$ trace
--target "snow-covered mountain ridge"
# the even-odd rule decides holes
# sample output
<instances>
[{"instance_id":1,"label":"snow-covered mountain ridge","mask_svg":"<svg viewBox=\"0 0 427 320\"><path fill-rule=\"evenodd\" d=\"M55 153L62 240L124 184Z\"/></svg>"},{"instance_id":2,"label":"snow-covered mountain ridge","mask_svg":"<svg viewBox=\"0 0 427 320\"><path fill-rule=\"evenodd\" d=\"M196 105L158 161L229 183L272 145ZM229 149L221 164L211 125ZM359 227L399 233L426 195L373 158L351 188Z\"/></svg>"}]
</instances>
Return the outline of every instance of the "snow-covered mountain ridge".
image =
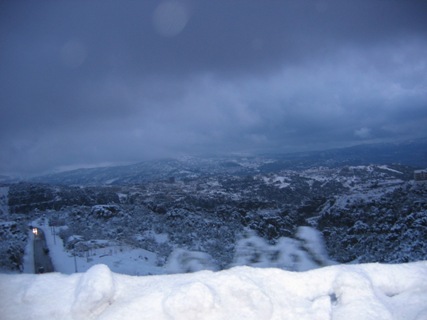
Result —
<instances>
[{"instance_id":1,"label":"snow-covered mountain ridge","mask_svg":"<svg viewBox=\"0 0 427 320\"><path fill-rule=\"evenodd\" d=\"M221 175L253 175L259 173L269 173L284 170L300 170L318 167L338 168L337 167L373 164L379 165L384 164L399 164L422 168L427 167L427 138L397 143L388 143L368 144L330 150L305 152L286 154L275 153L259 155L233 155L206 157L183 156L175 158L143 162L131 165L99 168L81 169L40 176L31 180L35 182L71 185L117 185L143 183L154 181L173 179L178 179L182 180L203 177L213 177Z\"/></svg>"}]
</instances>

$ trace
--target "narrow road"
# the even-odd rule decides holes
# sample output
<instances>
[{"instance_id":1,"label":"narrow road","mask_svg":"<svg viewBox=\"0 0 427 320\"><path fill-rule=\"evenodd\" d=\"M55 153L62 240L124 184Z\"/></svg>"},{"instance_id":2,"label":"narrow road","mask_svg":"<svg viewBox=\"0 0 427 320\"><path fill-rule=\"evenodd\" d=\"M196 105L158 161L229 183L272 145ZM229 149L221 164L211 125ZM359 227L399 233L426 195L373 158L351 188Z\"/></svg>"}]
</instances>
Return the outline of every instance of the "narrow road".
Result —
<instances>
[{"instance_id":1,"label":"narrow road","mask_svg":"<svg viewBox=\"0 0 427 320\"><path fill-rule=\"evenodd\" d=\"M54 272L54 269L49 255L49 251L46 242L45 236L43 231L39 228L33 228L34 242L34 267L35 273L39 273Z\"/></svg>"}]
</instances>

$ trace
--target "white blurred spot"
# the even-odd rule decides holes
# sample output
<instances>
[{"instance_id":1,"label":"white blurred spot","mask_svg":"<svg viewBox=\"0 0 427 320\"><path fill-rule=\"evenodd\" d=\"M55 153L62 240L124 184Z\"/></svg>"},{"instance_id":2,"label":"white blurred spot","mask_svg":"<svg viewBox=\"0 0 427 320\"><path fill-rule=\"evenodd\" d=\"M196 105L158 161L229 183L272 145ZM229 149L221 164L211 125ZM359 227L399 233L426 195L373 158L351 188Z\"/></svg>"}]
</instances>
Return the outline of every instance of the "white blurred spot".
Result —
<instances>
[{"instance_id":1,"label":"white blurred spot","mask_svg":"<svg viewBox=\"0 0 427 320\"><path fill-rule=\"evenodd\" d=\"M365 139L370 137L371 135L371 130L369 128L363 127L354 131L354 135L360 138Z\"/></svg>"},{"instance_id":2,"label":"white blurred spot","mask_svg":"<svg viewBox=\"0 0 427 320\"><path fill-rule=\"evenodd\" d=\"M156 30L160 35L169 37L178 35L185 27L189 19L189 12L188 8L181 3L176 1L169 1L161 3L154 12L153 16L153 20L154 26Z\"/></svg>"},{"instance_id":3,"label":"white blurred spot","mask_svg":"<svg viewBox=\"0 0 427 320\"><path fill-rule=\"evenodd\" d=\"M76 68L83 64L87 56L87 52L85 47L80 41L72 40L62 46L60 53L61 60L66 67L72 68Z\"/></svg>"}]
</instances>

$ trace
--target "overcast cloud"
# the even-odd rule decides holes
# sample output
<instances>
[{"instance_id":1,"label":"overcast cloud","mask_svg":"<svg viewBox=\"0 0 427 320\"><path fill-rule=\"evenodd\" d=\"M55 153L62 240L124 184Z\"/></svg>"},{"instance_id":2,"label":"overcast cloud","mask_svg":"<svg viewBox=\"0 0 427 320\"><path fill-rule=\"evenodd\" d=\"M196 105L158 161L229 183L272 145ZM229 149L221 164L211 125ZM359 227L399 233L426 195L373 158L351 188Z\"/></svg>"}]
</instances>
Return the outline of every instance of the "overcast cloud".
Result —
<instances>
[{"instance_id":1,"label":"overcast cloud","mask_svg":"<svg viewBox=\"0 0 427 320\"><path fill-rule=\"evenodd\" d=\"M184 154L219 154L239 152L285 152L320 149L364 143L421 137L427 134L427 2L406 0L257 1L247 0L142 1L122 0L60 1L9 1L0 2L0 173L33 174L73 167L137 162L146 159Z\"/></svg>"}]
</instances>

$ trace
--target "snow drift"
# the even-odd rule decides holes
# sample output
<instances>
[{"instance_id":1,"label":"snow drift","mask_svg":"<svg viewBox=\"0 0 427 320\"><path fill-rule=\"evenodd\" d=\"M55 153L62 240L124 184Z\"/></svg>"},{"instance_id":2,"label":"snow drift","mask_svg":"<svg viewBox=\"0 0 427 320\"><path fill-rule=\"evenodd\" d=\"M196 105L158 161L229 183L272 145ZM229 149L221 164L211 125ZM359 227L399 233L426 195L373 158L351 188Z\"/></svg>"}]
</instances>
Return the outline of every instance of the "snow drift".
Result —
<instances>
[{"instance_id":1,"label":"snow drift","mask_svg":"<svg viewBox=\"0 0 427 320\"><path fill-rule=\"evenodd\" d=\"M206 319L343 319L347 320L358 319L409 319L420 320L427 319L427 261L395 265L372 264L331 266L305 272L291 272L273 268L263 269L248 267L238 267L218 272L204 271L188 274L138 277L112 273L106 265L96 265L85 273L68 275L56 273L39 275L12 275L0 274L0 308L3 319Z\"/></svg>"}]
</instances>

